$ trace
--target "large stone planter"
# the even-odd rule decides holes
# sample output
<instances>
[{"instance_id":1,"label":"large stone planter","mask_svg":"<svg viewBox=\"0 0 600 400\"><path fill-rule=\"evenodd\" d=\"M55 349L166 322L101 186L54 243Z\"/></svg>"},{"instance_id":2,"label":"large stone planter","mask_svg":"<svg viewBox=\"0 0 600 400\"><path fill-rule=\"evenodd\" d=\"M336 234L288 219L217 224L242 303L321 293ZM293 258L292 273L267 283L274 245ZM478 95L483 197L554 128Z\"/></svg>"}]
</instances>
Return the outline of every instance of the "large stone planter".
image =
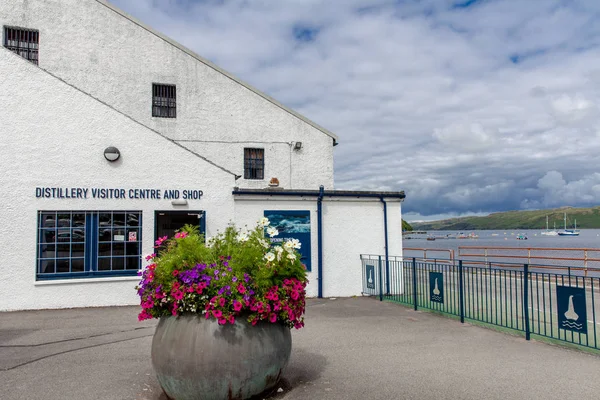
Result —
<instances>
[{"instance_id":1,"label":"large stone planter","mask_svg":"<svg viewBox=\"0 0 600 400\"><path fill-rule=\"evenodd\" d=\"M276 385L288 362L291 351L291 331L282 325L263 322L252 327L244 318L238 318L234 325L228 324L221 327L213 318L206 320L203 316L191 314L175 317L162 317L156 329L152 343L152 363L162 388L169 397L176 400L200 399L204 400L221 399L245 399L262 392Z\"/></svg>"}]
</instances>

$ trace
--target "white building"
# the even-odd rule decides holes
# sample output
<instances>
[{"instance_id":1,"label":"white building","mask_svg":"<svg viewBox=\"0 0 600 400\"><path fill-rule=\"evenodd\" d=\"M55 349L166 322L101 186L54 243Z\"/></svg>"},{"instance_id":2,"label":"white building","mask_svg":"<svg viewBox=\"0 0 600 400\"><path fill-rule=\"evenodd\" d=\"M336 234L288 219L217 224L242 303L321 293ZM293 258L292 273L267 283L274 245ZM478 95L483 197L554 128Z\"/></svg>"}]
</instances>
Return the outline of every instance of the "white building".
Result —
<instances>
[{"instance_id":1,"label":"white building","mask_svg":"<svg viewBox=\"0 0 600 400\"><path fill-rule=\"evenodd\" d=\"M136 304L137 273L158 235L171 234L184 223L197 223L209 237L232 221L251 225L263 215L286 215L302 219L308 228L307 264L311 267L309 294L327 296L360 295L362 287L359 253L384 254L387 233L389 254L401 255L401 192L345 192L333 190L333 150L338 137L102 0L12 0L0 2L1 43L0 58L0 126L2 130L0 190L0 264L1 310ZM387 210L387 232L384 227L383 202ZM278 181L275 189L268 184Z\"/></svg>"}]
</instances>

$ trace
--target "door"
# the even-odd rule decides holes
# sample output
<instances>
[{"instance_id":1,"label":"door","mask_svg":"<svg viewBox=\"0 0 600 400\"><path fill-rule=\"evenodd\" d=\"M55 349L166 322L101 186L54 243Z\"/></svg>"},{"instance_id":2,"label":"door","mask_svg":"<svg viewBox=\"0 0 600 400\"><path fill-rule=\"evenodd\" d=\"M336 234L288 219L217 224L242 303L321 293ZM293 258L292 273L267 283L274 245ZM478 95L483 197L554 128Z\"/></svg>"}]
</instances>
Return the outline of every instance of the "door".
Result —
<instances>
[{"instance_id":1,"label":"door","mask_svg":"<svg viewBox=\"0 0 600 400\"><path fill-rule=\"evenodd\" d=\"M155 241L160 237L167 236L168 238L172 238L178 230L187 224L197 226L201 234L205 234L205 211L155 211Z\"/></svg>"}]
</instances>

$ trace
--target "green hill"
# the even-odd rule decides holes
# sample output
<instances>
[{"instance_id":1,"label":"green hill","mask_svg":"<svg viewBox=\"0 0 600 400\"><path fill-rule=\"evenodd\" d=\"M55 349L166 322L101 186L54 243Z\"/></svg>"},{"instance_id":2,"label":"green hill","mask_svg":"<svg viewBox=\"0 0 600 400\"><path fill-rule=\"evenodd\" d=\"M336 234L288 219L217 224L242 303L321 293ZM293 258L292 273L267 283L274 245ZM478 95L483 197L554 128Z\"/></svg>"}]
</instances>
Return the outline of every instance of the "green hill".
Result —
<instances>
[{"instance_id":1,"label":"green hill","mask_svg":"<svg viewBox=\"0 0 600 400\"><path fill-rule=\"evenodd\" d=\"M402 231L404 232L413 231L413 227L409 223L402 219Z\"/></svg>"},{"instance_id":2,"label":"green hill","mask_svg":"<svg viewBox=\"0 0 600 400\"><path fill-rule=\"evenodd\" d=\"M549 224L549 228L552 229L555 223L557 230L564 228L564 214L566 211L567 217L567 227L571 229L576 219L577 223L577 228L588 229L600 229L600 206L589 208L580 208L564 207L556 209L523 211L512 211L493 213L487 216L455 218L437 221L419 222L411 222L412 227L417 230L483 230L506 229L545 229L546 225L546 216L548 216Z\"/></svg>"}]
</instances>

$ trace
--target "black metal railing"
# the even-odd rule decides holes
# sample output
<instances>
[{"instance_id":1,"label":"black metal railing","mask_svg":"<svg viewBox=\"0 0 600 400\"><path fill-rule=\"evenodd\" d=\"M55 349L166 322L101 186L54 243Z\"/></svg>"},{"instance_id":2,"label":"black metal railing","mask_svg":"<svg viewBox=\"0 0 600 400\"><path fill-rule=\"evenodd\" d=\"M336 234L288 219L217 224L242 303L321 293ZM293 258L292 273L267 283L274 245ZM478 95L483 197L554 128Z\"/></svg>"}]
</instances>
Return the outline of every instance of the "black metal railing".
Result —
<instances>
[{"instance_id":1,"label":"black metal railing","mask_svg":"<svg viewBox=\"0 0 600 400\"><path fill-rule=\"evenodd\" d=\"M500 264L457 260L389 257L387 269L385 256L375 255L361 255L364 295L378 296L380 300L393 301L413 306L415 310L422 308L458 317L462 322L468 320L496 326L525 333L527 341L533 335L567 342L600 350L599 326L600 322L596 314L596 302L599 302L600 278L597 273L586 276L572 272L572 268L555 266L550 269L546 266L504 263Z\"/></svg>"}]
</instances>

